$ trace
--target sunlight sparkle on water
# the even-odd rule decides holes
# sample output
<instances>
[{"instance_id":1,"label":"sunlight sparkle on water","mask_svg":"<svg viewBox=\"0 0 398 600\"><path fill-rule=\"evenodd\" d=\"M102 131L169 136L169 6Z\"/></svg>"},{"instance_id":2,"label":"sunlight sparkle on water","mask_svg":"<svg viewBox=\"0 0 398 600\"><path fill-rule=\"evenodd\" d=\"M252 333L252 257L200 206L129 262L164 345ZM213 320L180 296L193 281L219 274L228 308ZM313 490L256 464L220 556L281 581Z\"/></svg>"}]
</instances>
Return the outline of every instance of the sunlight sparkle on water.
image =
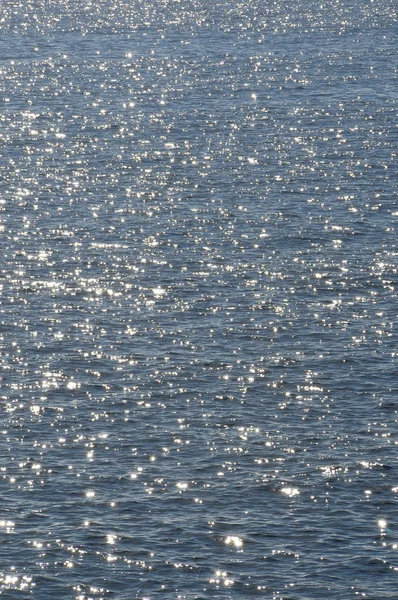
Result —
<instances>
[{"instance_id":1,"label":"sunlight sparkle on water","mask_svg":"<svg viewBox=\"0 0 398 600\"><path fill-rule=\"evenodd\" d=\"M116 541L117 537L117 536L110 534L108 534L107 537L107 544L114 545Z\"/></svg>"},{"instance_id":2,"label":"sunlight sparkle on water","mask_svg":"<svg viewBox=\"0 0 398 600\"><path fill-rule=\"evenodd\" d=\"M237 536L227 536L225 539L225 543L226 545L230 545L238 549L243 547L243 539Z\"/></svg>"},{"instance_id":3,"label":"sunlight sparkle on water","mask_svg":"<svg viewBox=\"0 0 398 600\"><path fill-rule=\"evenodd\" d=\"M234 584L234 580L230 578L227 576L227 572L219 570L215 571L214 576L208 582L217 585L223 584L226 587L230 587Z\"/></svg>"},{"instance_id":4,"label":"sunlight sparkle on water","mask_svg":"<svg viewBox=\"0 0 398 600\"><path fill-rule=\"evenodd\" d=\"M188 488L188 483L182 482L180 482L176 484L176 487L183 491L187 490Z\"/></svg>"},{"instance_id":5,"label":"sunlight sparkle on water","mask_svg":"<svg viewBox=\"0 0 398 600\"><path fill-rule=\"evenodd\" d=\"M341 599L357 596L395 600L398 563L396 450L398 414L396 398L398 267L396 39L396 0L309 2L124 1L4 0L0 4L0 99L1 176L0 181L0 367L2 422L0 434L0 478L2 487L0 593L5 598L104 600L245 599L250 597L319 600L324 592Z\"/></svg>"},{"instance_id":6,"label":"sunlight sparkle on water","mask_svg":"<svg viewBox=\"0 0 398 600\"><path fill-rule=\"evenodd\" d=\"M286 487L281 489L281 492L286 495L290 497L293 497L300 494L299 490L297 488L287 487Z\"/></svg>"}]
</instances>

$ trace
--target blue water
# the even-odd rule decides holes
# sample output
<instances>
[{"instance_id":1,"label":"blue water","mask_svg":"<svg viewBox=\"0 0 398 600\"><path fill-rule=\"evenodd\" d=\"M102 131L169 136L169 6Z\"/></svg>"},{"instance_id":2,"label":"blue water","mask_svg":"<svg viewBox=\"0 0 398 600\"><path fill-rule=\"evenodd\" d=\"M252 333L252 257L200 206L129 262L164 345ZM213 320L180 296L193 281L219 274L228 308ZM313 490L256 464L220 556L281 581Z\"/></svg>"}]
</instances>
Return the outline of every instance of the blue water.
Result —
<instances>
[{"instance_id":1,"label":"blue water","mask_svg":"<svg viewBox=\"0 0 398 600\"><path fill-rule=\"evenodd\" d=\"M245 599L256 596L265 600L394 599L398 598L398 409L397 316L398 222L397 3L392 0L250 2L197 0L170 2L10 0L0 5L0 399L0 595L9 600Z\"/></svg>"}]
</instances>

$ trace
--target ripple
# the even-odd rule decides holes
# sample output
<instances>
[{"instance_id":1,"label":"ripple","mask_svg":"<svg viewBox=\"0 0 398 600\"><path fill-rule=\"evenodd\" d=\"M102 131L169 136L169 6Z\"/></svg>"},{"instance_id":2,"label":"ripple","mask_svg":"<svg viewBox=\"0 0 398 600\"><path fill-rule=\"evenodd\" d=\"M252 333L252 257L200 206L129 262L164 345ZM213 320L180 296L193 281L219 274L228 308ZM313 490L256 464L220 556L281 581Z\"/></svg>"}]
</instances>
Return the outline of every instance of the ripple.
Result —
<instances>
[{"instance_id":1,"label":"ripple","mask_svg":"<svg viewBox=\"0 0 398 600\"><path fill-rule=\"evenodd\" d=\"M4 555L0 571L0 590L6 596L101 598L245 598L249 596L305 598L367 596L395 599L396 529L396 274L396 21L393 1L316 3L168 2L57 3L12 1L1 5L0 128L2 179L0 183L0 343L2 425L0 443L3 508L0 523Z\"/></svg>"}]
</instances>

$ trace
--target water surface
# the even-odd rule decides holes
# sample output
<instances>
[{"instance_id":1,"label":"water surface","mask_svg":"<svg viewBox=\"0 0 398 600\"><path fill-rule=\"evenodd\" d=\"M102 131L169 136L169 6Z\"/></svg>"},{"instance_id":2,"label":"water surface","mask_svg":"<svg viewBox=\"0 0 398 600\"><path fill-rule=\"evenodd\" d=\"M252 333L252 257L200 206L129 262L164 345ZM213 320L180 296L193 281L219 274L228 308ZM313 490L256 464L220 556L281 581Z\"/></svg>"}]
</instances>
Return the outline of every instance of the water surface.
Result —
<instances>
[{"instance_id":1,"label":"water surface","mask_svg":"<svg viewBox=\"0 0 398 600\"><path fill-rule=\"evenodd\" d=\"M223 2L60 2L19 0L0 6L0 242L1 430L0 594L11 599L232 599L299 600L396 598L398 561L397 384L397 15L395 2Z\"/></svg>"}]
</instances>

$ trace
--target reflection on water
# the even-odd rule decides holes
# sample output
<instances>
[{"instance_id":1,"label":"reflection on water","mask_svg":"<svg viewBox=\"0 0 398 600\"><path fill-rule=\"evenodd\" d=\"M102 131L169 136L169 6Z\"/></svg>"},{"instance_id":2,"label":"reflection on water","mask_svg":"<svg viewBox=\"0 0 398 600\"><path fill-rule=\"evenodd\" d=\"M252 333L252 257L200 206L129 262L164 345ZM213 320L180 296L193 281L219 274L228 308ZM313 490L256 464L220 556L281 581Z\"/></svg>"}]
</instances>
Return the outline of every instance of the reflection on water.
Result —
<instances>
[{"instance_id":1,"label":"reflection on water","mask_svg":"<svg viewBox=\"0 0 398 600\"><path fill-rule=\"evenodd\" d=\"M392 1L315 3L133 2L61 3L14 1L1 4L0 125L0 303L1 378L0 475L2 484L0 589L6 598L145 599L244 599L252 595L268 599L396 598L396 434L397 430L396 371L397 180L396 173L397 80L396 7Z\"/></svg>"}]
</instances>

